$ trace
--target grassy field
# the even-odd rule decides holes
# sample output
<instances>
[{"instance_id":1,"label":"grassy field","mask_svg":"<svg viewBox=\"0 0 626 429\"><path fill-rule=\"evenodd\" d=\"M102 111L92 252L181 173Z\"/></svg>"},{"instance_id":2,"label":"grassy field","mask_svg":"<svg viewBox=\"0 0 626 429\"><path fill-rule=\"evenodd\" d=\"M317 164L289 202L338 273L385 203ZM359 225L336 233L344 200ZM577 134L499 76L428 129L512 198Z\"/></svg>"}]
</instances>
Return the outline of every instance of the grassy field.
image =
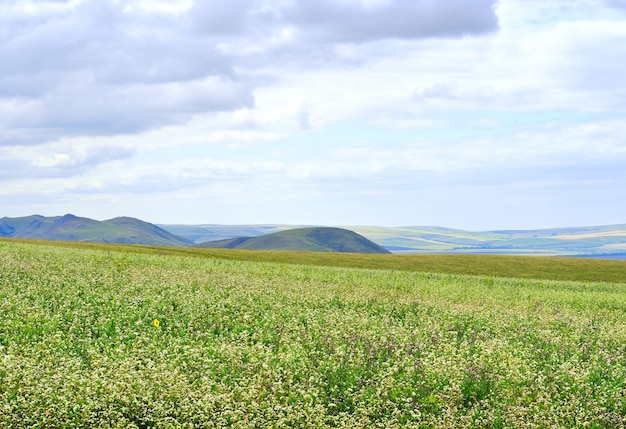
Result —
<instances>
[{"instance_id":1,"label":"grassy field","mask_svg":"<svg viewBox=\"0 0 626 429\"><path fill-rule=\"evenodd\" d=\"M0 241L0 427L135 427L139 428L246 427L433 427L623 427L626 416L626 278L624 262L533 258L477 257L445 260L407 259L401 255L322 255L275 252L217 251L8 241ZM583 280L545 280L567 276Z\"/></svg>"},{"instance_id":2,"label":"grassy field","mask_svg":"<svg viewBox=\"0 0 626 429\"><path fill-rule=\"evenodd\" d=\"M30 240L22 239L0 239L0 243L26 243L115 252L123 252L206 258L214 258L243 261L280 263L334 267L359 268L455 274L552 280L564 280L606 282L626 282L626 261L559 257L491 255L459 254L454 255L448 254L370 255L364 254L309 252L269 251L218 249L205 249L182 247L110 244L102 243Z\"/></svg>"}]
</instances>

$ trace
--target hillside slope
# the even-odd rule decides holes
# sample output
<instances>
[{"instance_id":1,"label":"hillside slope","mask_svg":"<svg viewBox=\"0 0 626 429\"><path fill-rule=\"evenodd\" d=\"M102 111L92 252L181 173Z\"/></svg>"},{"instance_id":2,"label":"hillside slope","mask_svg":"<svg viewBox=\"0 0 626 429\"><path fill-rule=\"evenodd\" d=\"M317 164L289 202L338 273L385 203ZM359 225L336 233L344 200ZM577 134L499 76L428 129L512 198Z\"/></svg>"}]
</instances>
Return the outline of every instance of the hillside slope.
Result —
<instances>
[{"instance_id":1,"label":"hillside slope","mask_svg":"<svg viewBox=\"0 0 626 429\"><path fill-rule=\"evenodd\" d=\"M98 242L171 246L187 246L193 243L185 238L176 236L155 225L137 219L126 217L122 217L101 221L67 214L63 216L47 217L38 215L16 218L9 218L5 217L0 219L0 237L75 241Z\"/></svg>"},{"instance_id":2,"label":"hillside slope","mask_svg":"<svg viewBox=\"0 0 626 429\"><path fill-rule=\"evenodd\" d=\"M358 227L350 228L396 253L412 253L416 252L439 253L468 253L550 255L573 256L590 256L603 257L624 255L626 251L626 225L608 225L606 226L571 227L531 230L503 230L476 232L434 227L404 227L396 228L374 227Z\"/></svg>"},{"instance_id":3,"label":"hillside slope","mask_svg":"<svg viewBox=\"0 0 626 429\"><path fill-rule=\"evenodd\" d=\"M257 250L281 250L327 252L362 253L390 253L385 249L360 235L346 229L325 227L314 227L310 228L302 228L268 234L257 237L243 237L202 243L197 247L212 248L223 248Z\"/></svg>"},{"instance_id":4,"label":"hillside slope","mask_svg":"<svg viewBox=\"0 0 626 429\"><path fill-rule=\"evenodd\" d=\"M357 233L395 253L497 254L512 255L576 256L626 259L626 224L617 225L557 228L531 230L501 230L480 232L428 226L385 227L377 226L340 226ZM197 225L193 226L173 225L159 225L164 229L198 243L210 241L231 239L237 237L256 237L275 232L307 227L307 225L273 225Z\"/></svg>"}]
</instances>

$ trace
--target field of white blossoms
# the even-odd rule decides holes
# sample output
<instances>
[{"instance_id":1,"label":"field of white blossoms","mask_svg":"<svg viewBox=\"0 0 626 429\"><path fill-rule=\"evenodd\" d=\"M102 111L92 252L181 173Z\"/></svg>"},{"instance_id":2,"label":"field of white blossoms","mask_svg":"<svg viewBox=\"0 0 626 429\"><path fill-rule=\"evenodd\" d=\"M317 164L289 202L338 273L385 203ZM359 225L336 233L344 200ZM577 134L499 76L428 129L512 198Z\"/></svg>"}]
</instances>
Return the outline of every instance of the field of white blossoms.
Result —
<instances>
[{"instance_id":1,"label":"field of white blossoms","mask_svg":"<svg viewBox=\"0 0 626 429\"><path fill-rule=\"evenodd\" d=\"M465 427L516 428L559 427L624 428L626 419L626 284L535 280L296 265L69 248L0 241L0 428L134 427L139 428L421 427L426 428Z\"/></svg>"}]
</instances>

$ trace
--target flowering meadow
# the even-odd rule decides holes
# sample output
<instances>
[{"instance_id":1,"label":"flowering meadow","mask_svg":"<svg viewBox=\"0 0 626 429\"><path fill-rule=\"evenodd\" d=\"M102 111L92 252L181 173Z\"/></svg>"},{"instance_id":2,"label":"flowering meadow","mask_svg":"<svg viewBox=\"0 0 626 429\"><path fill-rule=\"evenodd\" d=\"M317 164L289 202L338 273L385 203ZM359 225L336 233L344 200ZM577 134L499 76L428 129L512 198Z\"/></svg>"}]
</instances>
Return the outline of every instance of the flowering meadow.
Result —
<instances>
[{"instance_id":1,"label":"flowering meadow","mask_svg":"<svg viewBox=\"0 0 626 429\"><path fill-rule=\"evenodd\" d=\"M458 427L512 428L620 428L626 425L626 277L623 283L538 280L377 269L335 267L122 252L2 241L0 245L0 428L222 428L371 428L435 428Z\"/></svg>"}]
</instances>

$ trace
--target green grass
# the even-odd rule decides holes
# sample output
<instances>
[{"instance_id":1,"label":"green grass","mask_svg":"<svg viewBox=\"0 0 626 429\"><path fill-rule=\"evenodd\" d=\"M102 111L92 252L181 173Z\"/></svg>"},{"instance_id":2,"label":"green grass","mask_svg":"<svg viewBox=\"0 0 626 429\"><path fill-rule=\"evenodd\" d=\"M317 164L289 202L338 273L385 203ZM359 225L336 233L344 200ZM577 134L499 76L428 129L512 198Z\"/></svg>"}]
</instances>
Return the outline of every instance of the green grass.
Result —
<instances>
[{"instance_id":1,"label":"green grass","mask_svg":"<svg viewBox=\"0 0 626 429\"><path fill-rule=\"evenodd\" d=\"M86 249L97 249L112 252L123 252L186 256L193 257L262 262L267 262L337 267L457 274L465 274L483 276L555 280L564 280L626 283L626 261L559 257L488 255L413 254L409 255L387 254L388 255L337 253L272 251L262 251L234 249L204 249L166 246L164 247L152 246L70 242L9 239L0 239L0 243L21 242Z\"/></svg>"},{"instance_id":2,"label":"green grass","mask_svg":"<svg viewBox=\"0 0 626 429\"><path fill-rule=\"evenodd\" d=\"M181 427L425 427L622 427L626 416L626 283L563 281L438 273L384 268L385 264L397 263L395 258L342 255L334 264L380 265L377 269L324 266L334 259L315 259L320 254L301 254L299 264L286 263L297 254L233 251L212 253L182 249L0 241L0 428L47 427ZM515 261L496 258L500 269ZM243 255L249 259L269 258L273 261L234 260ZM473 267L456 261L453 266Z\"/></svg>"}]
</instances>

